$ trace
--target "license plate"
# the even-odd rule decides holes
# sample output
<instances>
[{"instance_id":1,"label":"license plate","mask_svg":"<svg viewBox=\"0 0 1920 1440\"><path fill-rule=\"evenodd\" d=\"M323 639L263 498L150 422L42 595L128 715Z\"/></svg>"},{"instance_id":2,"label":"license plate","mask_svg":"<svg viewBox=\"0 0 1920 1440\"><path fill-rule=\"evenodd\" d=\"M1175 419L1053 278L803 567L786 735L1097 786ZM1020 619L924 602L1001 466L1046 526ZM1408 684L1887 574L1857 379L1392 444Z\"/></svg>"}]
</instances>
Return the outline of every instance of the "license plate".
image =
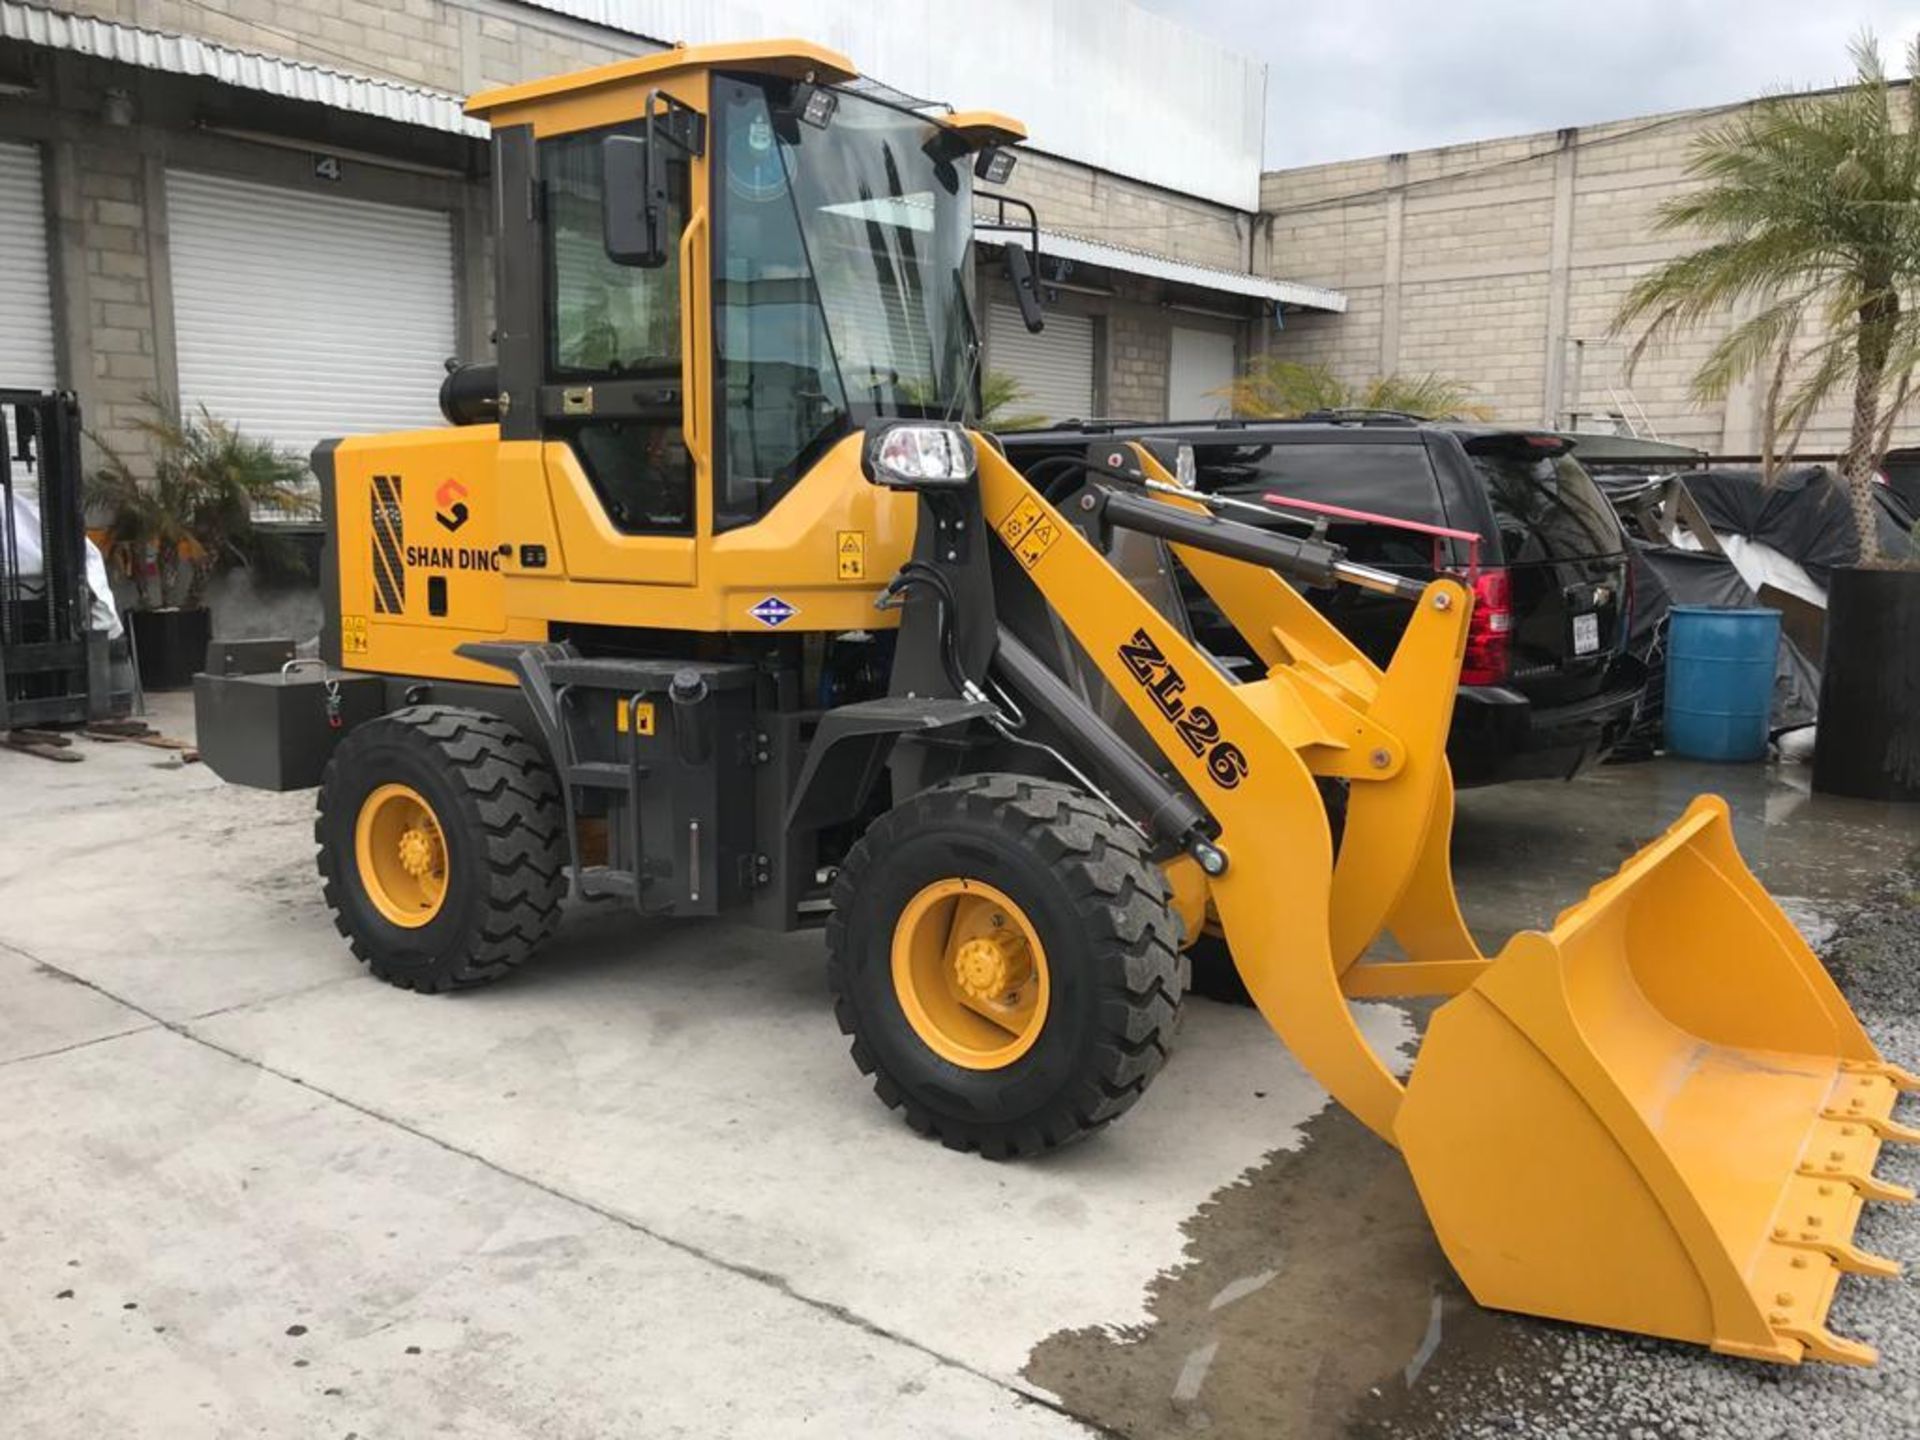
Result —
<instances>
[{"instance_id":1,"label":"license plate","mask_svg":"<svg viewBox=\"0 0 1920 1440\"><path fill-rule=\"evenodd\" d=\"M1599 616L1594 613L1576 614L1572 620L1573 651L1575 655L1584 655L1598 651L1600 644Z\"/></svg>"}]
</instances>

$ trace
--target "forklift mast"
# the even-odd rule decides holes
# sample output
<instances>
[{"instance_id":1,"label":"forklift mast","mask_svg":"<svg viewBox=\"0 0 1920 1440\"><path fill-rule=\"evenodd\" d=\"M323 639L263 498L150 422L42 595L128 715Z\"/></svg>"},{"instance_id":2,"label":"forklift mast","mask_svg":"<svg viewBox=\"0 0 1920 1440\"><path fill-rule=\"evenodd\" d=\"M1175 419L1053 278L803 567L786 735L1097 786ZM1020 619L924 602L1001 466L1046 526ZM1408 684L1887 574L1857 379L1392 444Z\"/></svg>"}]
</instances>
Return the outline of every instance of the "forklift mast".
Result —
<instances>
[{"instance_id":1,"label":"forklift mast","mask_svg":"<svg viewBox=\"0 0 1920 1440\"><path fill-rule=\"evenodd\" d=\"M81 420L76 396L66 391L0 390L0 732L102 719L112 713L111 677L107 635L90 627L91 603L85 563L87 544L81 462Z\"/></svg>"}]
</instances>

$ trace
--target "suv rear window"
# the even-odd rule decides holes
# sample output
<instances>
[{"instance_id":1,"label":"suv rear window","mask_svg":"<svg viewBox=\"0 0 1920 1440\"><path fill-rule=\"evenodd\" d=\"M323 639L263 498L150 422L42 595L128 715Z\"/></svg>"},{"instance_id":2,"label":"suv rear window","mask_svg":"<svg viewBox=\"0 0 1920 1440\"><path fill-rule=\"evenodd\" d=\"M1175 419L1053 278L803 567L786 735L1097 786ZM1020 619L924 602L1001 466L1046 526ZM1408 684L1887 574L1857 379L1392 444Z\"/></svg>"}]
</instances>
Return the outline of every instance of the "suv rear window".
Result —
<instances>
[{"instance_id":1,"label":"suv rear window","mask_svg":"<svg viewBox=\"0 0 1920 1440\"><path fill-rule=\"evenodd\" d=\"M1425 447L1417 444L1366 444L1344 443L1228 447L1196 446L1195 457L1200 488L1252 499L1269 492L1296 499L1368 511L1400 519L1445 526L1437 484ZM1432 570L1433 542L1425 536L1364 523L1335 521L1328 526L1328 539L1346 548L1354 561L1384 567Z\"/></svg>"},{"instance_id":2,"label":"suv rear window","mask_svg":"<svg viewBox=\"0 0 1920 1440\"><path fill-rule=\"evenodd\" d=\"M1582 466L1570 455L1539 457L1517 454L1474 454L1471 459L1487 482L1487 491L1497 521L1506 562L1512 564L1616 554L1626 549L1621 530L1612 508Z\"/></svg>"}]
</instances>

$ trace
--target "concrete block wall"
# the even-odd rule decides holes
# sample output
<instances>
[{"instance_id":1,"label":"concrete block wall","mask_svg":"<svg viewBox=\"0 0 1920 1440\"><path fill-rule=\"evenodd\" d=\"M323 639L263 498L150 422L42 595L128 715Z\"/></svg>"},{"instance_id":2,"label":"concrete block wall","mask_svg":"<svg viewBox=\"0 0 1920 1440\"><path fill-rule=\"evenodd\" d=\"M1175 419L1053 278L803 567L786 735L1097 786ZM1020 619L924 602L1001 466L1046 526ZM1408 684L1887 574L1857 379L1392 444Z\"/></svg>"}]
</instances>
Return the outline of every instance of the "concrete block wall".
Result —
<instances>
[{"instance_id":1,"label":"concrete block wall","mask_svg":"<svg viewBox=\"0 0 1920 1440\"><path fill-rule=\"evenodd\" d=\"M146 410L142 397L162 389L156 338L152 323L154 284L146 204L147 169L139 152L78 145L64 147L76 173L59 177L78 205L63 207L62 223L77 223L82 235L77 248L84 277L90 374L75 377L76 386L92 392L96 403L85 412L95 432L122 453L138 458L144 449L135 422Z\"/></svg>"},{"instance_id":2,"label":"concrete block wall","mask_svg":"<svg viewBox=\"0 0 1920 1440\"><path fill-rule=\"evenodd\" d=\"M1107 409L1114 418L1156 420L1167 418L1168 388L1171 329L1165 316L1141 306L1116 306L1107 314Z\"/></svg>"},{"instance_id":3,"label":"concrete block wall","mask_svg":"<svg viewBox=\"0 0 1920 1440\"><path fill-rule=\"evenodd\" d=\"M483 180L411 173L349 161L338 182L316 182L310 154L219 136L194 123L210 114L210 88L195 82L64 54L39 59L43 87L28 97L0 97L0 138L32 144L40 151L47 193L58 380L78 393L89 435L144 469L148 445L138 423L153 413L147 397L177 395L166 205L166 172L171 168L197 170L299 190L323 184L328 195L443 210L453 231L456 257L478 260L460 264L455 313L462 347L472 356L487 353L488 301L487 190ZM347 148L382 149L425 162L459 164L472 142L352 117L339 117L331 136ZM122 92L134 123L115 125L105 118L108 91ZM99 463L99 453L90 443L86 463Z\"/></svg>"},{"instance_id":4,"label":"concrete block wall","mask_svg":"<svg viewBox=\"0 0 1920 1440\"><path fill-rule=\"evenodd\" d=\"M1222 206L1034 152L1023 152L1008 185L999 190L983 185L978 188L982 198L1001 192L1035 205L1042 228L1198 264L1244 272L1249 268L1249 237L1251 217ZM991 205L982 204L982 213L991 213Z\"/></svg>"},{"instance_id":5,"label":"concrete block wall","mask_svg":"<svg viewBox=\"0 0 1920 1440\"><path fill-rule=\"evenodd\" d=\"M1700 134L1726 117L1725 109L1684 112L1418 152L1268 173L1263 179L1261 240L1255 258L1264 273L1332 285L1348 293L1350 310L1342 317L1290 316L1285 331L1266 340L1269 352L1323 364L1356 383L1384 373L1433 371L1464 382L1504 420L1558 425L1619 412L1643 432L1739 454L1759 449L1761 377L1749 379L1723 399L1698 403L1690 393L1692 375L1732 322L1725 315L1652 350L1628 373L1628 354L1637 333L1611 334L1614 315L1636 281L1663 262L1694 248L1699 237L1658 231L1659 206L1690 186L1687 163ZM1817 416L1800 445L1808 453L1837 450L1845 443L1849 407L1836 402ZM1920 438L1920 414L1896 432L1904 442Z\"/></svg>"}]
</instances>

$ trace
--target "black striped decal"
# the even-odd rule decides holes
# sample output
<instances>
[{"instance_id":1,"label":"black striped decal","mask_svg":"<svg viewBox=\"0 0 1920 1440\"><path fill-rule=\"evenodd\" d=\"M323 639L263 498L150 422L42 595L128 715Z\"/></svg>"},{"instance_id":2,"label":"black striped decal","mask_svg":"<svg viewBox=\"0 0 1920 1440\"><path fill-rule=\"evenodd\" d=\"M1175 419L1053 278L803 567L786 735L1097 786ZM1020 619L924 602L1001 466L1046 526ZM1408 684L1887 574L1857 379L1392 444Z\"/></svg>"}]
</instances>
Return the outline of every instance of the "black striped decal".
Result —
<instances>
[{"instance_id":1,"label":"black striped decal","mask_svg":"<svg viewBox=\"0 0 1920 1440\"><path fill-rule=\"evenodd\" d=\"M401 504L401 476L375 475L372 479L371 502L371 529L373 538L372 569L375 591L373 608L375 613L396 615L403 614L405 599L405 572L401 563L404 541L404 528Z\"/></svg>"}]
</instances>

